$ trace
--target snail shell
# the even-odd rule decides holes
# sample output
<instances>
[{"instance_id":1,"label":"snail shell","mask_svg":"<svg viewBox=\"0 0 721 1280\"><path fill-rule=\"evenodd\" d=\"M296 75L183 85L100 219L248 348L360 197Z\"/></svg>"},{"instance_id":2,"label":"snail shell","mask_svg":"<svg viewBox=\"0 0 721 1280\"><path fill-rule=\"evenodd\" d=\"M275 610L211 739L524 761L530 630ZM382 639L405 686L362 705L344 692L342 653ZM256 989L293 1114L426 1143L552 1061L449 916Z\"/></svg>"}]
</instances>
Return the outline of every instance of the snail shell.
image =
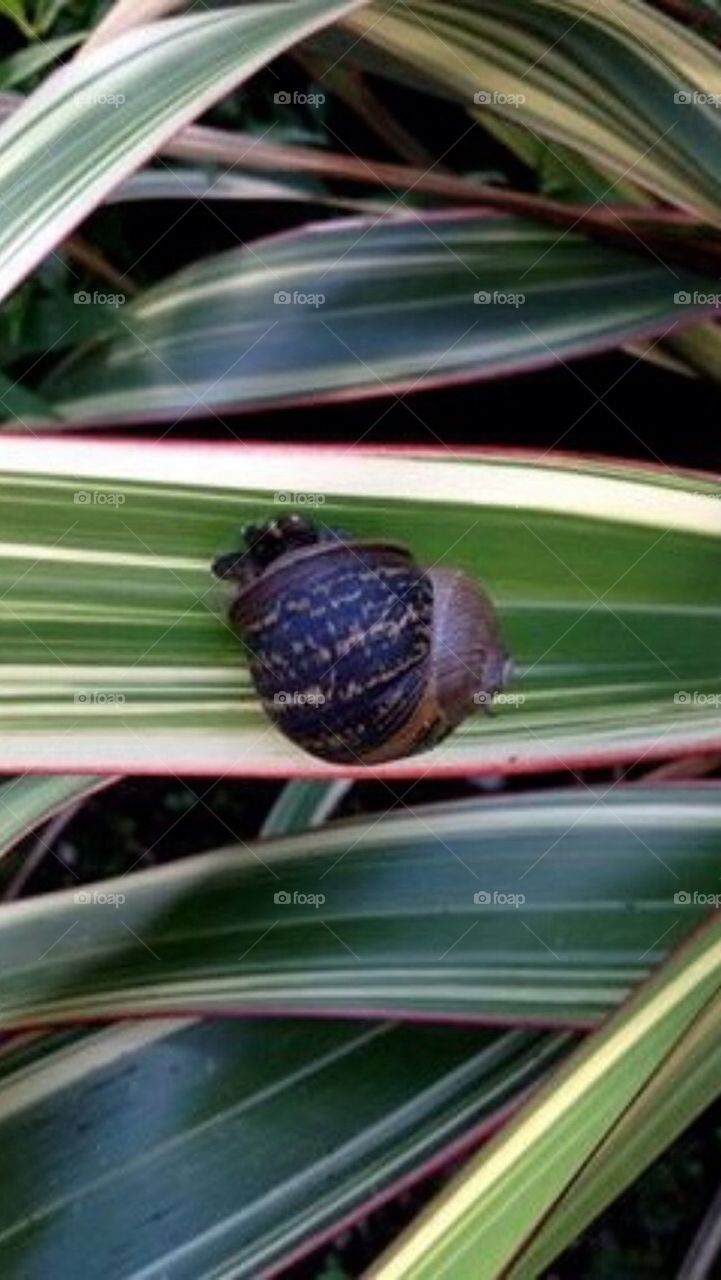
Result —
<instances>
[{"instance_id":1,"label":"snail shell","mask_svg":"<svg viewBox=\"0 0 721 1280\"><path fill-rule=\"evenodd\" d=\"M303 517L288 517L245 532L247 550L217 559L213 567L217 576L231 580L235 589L228 616L250 650L250 672L267 714L290 739L312 754L335 763L381 763L424 750L438 743L478 705L489 704L509 677L511 667L492 604L474 580L460 570L419 568L406 546L388 541L364 540L319 528Z\"/></svg>"}]
</instances>

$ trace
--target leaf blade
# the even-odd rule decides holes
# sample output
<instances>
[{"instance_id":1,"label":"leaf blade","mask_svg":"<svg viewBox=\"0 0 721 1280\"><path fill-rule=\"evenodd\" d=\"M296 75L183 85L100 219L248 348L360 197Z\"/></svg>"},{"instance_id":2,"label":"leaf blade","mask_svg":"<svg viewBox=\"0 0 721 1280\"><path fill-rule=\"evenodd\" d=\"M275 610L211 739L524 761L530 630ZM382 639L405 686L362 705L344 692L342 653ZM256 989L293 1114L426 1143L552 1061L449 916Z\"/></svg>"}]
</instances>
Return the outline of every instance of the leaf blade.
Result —
<instances>
[{"instance_id":1,"label":"leaf blade","mask_svg":"<svg viewBox=\"0 0 721 1280\"><path fill-rule=\"evenodd\" d=\"M665 264L518 218L489 216L472 209L451 214L437 212L386 219L365 217L314 225L200 261L122 309L119 329L99 342L82 346L41 384L41 393L70 424L103 426L174 420L181 414L202 415L364 396L386 395L531 370L622 345L629 340L680 331L714 308L714 291L716 280L679 267L671 272Z\"/></svg>"},{"instance_id":2,"label":"leaf blade","mask_svg":"<svg viewBox=\"0 0 721 1280\"><path fill-rule=\"evenodd\" d=\"M371 1270L371 1276L391 1280L397 1277L465 1276L472 1265L480 1280L494 1280L507 1268L523 1245L656 1072L684 1040L694 1022L717 999L721 983L721 925L716 912L710 920L639 989L631 1000L600 1030L571 1055L542 1090L484 1150Z\"/></svg>"},{"instance_id":3,"label":"leaf blade","mask_svg":"<svg viewBox=\"0 0 721 1280\"><path fill-rule=\"evenodd\" d=\"M704 916L716 889L721 826L721 801L715 792L627 788L579 796L573 793L426 807L407 815L338 822L296 836L220 851L166 867L0 908L0 1023L4 1028L142 1014L256 1015L266 1013L312 1016L386 1017L588 1028L616 1006Z\"/></svg>"},{"instance_id":4,"label":"leaf blade","mask_svg":"<svg viewBox=\"0 0 721 1280\"><path fill-rule=\"evenodd\" d=\"M721 683L713 662L721 568L721 491L715 480L658 471L500 455L356 451L352 470L342 450L237 446L132 445L44 438L41 442L4 439L0 460L6 501L0 515L0 579L8 654L15 645L21 662L0 664L0 758L7 766L57 772L57 731L67 733L63 770L370 776L369 765L336 771L282 741L262 713L250 686L242 646L224 623L225 606L209 571L214 555L237 544L239 523L264 520L292 493L320 494L321 520L370 536L391 536L411 545L421 564L450 563L479 578L494 601L521 677L495 718L471 718L434 753L371 769L374 776L556 768L560 759L577 762L659 755L718 744Z\"/></svg>"},{"instance_id":5,"label":"leaf blade","mask_svg":"<svg viewBox=\"0 0 721 1280\"><path fill-rule=\"evenodd\" d=\"M398 1186L489 1132L567 1047L567 1037L453 1031L442 1036L429 1027L409 1033L394 1026L321 1024L311 1038L301 1022L192 1024L166 1021L140 1023L24 1047L0 1060L0 1132L6 1166L12 1170L0 1197L0 1263L34 1280L47 1273L47 1258L62 1248L66 1266L92 1280L107 1275L109 1262L122 1256L126 1275L162 1267L183 1278L230 1270L235 1276L252 1277L358 1214L371 1196L383 1200ZM92 1223L105 1222L102 1240L93 1237ZM68 1215L79 1229L67 1236ZM62 1139L71 1125L73 1144ZM148 1215L149 1196L157 1212Z\"/></svg>"},{"instance_id":6,"label":"leaf blade","mask_svg":"<svg viewBox=\"0 0 721 1280\"><path fill-rule=\"evenodd\" d=\"M120 181L134 171L185 123L195 117L289 45L346 12L360 0L299 0L294 4L260 4L170 19L132 30L54 73L0 127L0 200L5 213L0 231L0 297L6 296Z\"/></svg>"}]
</instances>

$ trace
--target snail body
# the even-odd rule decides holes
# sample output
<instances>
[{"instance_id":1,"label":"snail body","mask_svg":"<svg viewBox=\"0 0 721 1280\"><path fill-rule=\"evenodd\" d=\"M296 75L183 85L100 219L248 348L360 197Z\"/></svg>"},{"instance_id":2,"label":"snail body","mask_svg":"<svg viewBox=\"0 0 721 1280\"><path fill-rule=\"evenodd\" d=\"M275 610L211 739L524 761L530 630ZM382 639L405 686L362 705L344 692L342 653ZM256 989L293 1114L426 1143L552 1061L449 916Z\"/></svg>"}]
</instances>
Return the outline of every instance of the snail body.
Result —
<instances>
[{"instance_id":1,"label":"snail body","mask_svg":"<svg viewBox=\"0 0 721 1280\"><path fill-rule=\"evenodd\" d=\"M228 618L250 651L250 672L265 710L287 737L312 754L334 763L382 763L435 746L478 705L490 704L507 679L511 668L493 606L474 580L460 570L420 568L403 543L355 538L294 515L244 530L246 549L216 559L212 571L234 586Z\"/></svg>"}]
</instances>

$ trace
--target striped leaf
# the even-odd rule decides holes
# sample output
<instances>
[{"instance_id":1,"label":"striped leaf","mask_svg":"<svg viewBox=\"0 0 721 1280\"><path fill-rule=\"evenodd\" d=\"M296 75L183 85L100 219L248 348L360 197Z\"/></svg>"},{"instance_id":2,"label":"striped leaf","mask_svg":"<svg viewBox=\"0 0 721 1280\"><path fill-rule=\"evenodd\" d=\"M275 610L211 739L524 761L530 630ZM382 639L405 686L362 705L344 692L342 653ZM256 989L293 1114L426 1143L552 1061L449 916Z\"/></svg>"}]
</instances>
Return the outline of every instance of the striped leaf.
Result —
<instances>
[{"instance_id":1,"label":"striped leaf","mask_svg":"<svg viewBox=\"0 0 721 1280\"><path fill-rule=\"evenodd\" d=\"M589 1027L610 1010L699 922L718 898L721 798L717 791L628 788L424 807L404 813L328 825L307 833L184 860L170 866L0 908L0 1027L156 1013L347 1015L357 1017L403 1017Z\"/></svg>"},{"instance_id":2,"label":"striped leaf","mask_svg":"<svg viewBox=\"0 0 721 1280\"><path fill-rule=\"evenodd\" d=\"M572 1054L542 1089L474 1160L369 1273L377 1280L462 1280L471 1274L479 1280L494 1280L509 1273L507 1268L597 1149L623 1120L625 1113L673 1055L681 1052L697 1018L703 1018L717 1002L721 988L721 915L712 911L710 921L649 980L616 1016Z\"/></svg>"},{"instance_id":3,"label":"striped leaf","mask_svg":"<svg viewBox=\"0 0 721 1280\"><path fill-rule=\"evenodd\" d=\"M566 1036L366 1025L318 1024L311 1037L303 1022L191 1024L162 1019L80 1036L56 1036L6 1050L0 1057L0 1138L5 1176L0 1187L0 1265L3 1275L45 1280L50 1271L96 1280L145 1275L258 1277L283 1258L324 1238L344 1221L359 1215L365 1202L385 1199L398 1188L477 1142L497 1125L566 1047Z\"/></svg>"},{"instance_id":4,"label":"striped leaf","mask_svg":"<svg viewBox=\"0 0 721 1280\"><path fill-rule=\"evenodd\" d=\"M717 280L600 244L527 221L468 212L381 220L377 217L330 222L199 261L124 308L103 341L88 342L41 385L41 394L69 424L102 425L155 421L353 395L380 395L537 368L656 334L672 334L713 308Z\"/></svg>"},{"instance_id":5,"label":"striped leaf","mask_svg":"<svg viewBox=\"0 0 721 1280\"><path fill-rule=\"evenodd\" d=\"M0 858L38 826L73 802L105 787L109 783L105 777L92 775L78 775L36 776L26 775L3 782L0 786Z\"/></svg>"},{"instance_id":6,"label":"striped leaf","mask_svg":"<svg viewBox=\"0 0 721 1280\"><path fill-rule=\"evenodd\" d=\"M721 571L721 487L713 479L609 465L479 453L370 451L334 449L132 444L6 437L0 450L3 503L0 512L0 622L4 630L0 678L0 767L10 770L174 773L386 776L558 768L559 764L646 758L721 744L720 682L716 657ZM492 718L480 712L432 752L388 765L335 770L291 746L270 726L249 683L243 648L225 623L226 602L208 569L214 554L238 545L238 525L309 508L326 524L409 543L421 563L457 566L480 578L496 604L518 674Z\"/></svg>"},{"instance_id":7,"label":"striped leaf","mask_svg":"<svg viewBox=\"0 0 721 1280\"><path fill-rule=\"evenodd\" d=\"M485 0L481 6L472 0L411 0L407 5L372 5L347 17L348 41L356 55L365 56L366 41L377 50L375 63L387 73L397 66L407 69L415 83L432 84L463 104L479 121L496 116L552 141L569 146L609 176L604 198L612 197L614 183L623 178L662 199L692 211L715 226L721 225L721 183L718 160L721 137L721 117L709 99L721 94L721 53L692 32L639 0L615 0L613 5L588 6L587 0ZM487 97L479 104L473 100L478 93Z\"/></svg>"},{"instance_id":8,"label":"striped leaf","mask_svg":"<svg viewBox=\"0 0 721 1280\"><path fill-rule=\"evenodd\" d=\"M721 1044L719 1040L719 1021L721 1017L721 997L717 996L706 1008L676 1047L669 1055L557 1202L537 1234L524 1248L508 1274L509 1280L535 1280L562 1250L572 1243L593 1219L644 1171L646 1167L666 1150L681 1132L717 1099L721 1074Z\"/></svg>"},{"instance_id":9,"label":"striped leaf","mask_svg":"<svg viewBox=\"0 0 721 1280\"><path fill-rule=\"evenodd\" d=\"M107 203L135 202L155 200L202 201L267 201L327 203L343 205L343 198L328 198L313 192L309 185L303 186L296 177L293 182L282 182L252 174L222 173L216 175L200 169L174 168L165 165L159 169L148 168L128 178L123 184L108 195Z\"/></svg>"},{"instance_id":10,"label":"striped leaf","mask_svg":"<svg viewBox=\"0 0 721 1280\"><path fill-rule=\"evenodd\" d=\"M196 13L135 28L55 72L0 127L0 206L4 212L0 229L0 298L8 293L115 187L188 122L290 45L353 8L360 0L296 0L292 3L258 3Z\"/></svg>"}]
</instances>

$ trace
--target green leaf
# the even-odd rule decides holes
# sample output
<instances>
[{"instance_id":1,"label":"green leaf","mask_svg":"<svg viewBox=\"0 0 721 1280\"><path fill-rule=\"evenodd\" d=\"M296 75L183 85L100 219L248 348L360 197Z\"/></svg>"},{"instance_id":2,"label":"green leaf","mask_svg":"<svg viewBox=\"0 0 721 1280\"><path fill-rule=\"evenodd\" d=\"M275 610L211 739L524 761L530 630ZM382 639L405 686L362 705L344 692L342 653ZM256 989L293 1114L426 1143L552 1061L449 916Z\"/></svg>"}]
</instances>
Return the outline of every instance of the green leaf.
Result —
<instances>
[{"instance_id":1,"label":"green leaf","mask_svg":"<svg viewBox=\"0 0 721 1280\"><path fill-rule=\"evenodd\" d=\"M713 306L718 281L589 241L583 237L510 217L484 217L470 211L389 220L353 219L322 224L199 261L122 310L122 332L85 345L42 384L42 394L71 424L109 425L167 419L349 395L379 395L536 368L688 325Z\"/></svg>"},{"instance_id":2,"label":"green leaf","mask_svg":"<svg viewBox=\"0 0 721 1280\"><path fill-rule=\"evenodd\" d=\"M339 779L332 783L312 780L304 781L298 780L287 782L265 819L261 833L264 838L287 835L322 825L328 818L353 784L347 779Z\"/></svg>"},{"instance_id":3,"label":"green leaf","mask_svg":"<svg viewBox=\"0 0 721 1280\"><path fill-rule=\"evenodd\" d=\"M451 5L434 0L413 0L400 6L371 5L344 20L352 41L368 41L379 50L387 74L394 61L460 102L480 121L495 116L578 151L592 166L629 180L662 199L694 211L717 227L721 224L721 180L718 163L721 118L707 96L721 95L721 54L701 38L639 0L616 0L613 6L588 6L586 0L485 0L482 6L471 0L457 0ZM480 92L492 100L478 105L473 98Z\"/></svg>"},{"instance_id":4,"label":"green leaf","mask_svg":"<svg viewBox=\"0 0 721 1280\"><path fill-rule=\"evenodd\" d=\"M77 45L83 38L83 33L79 32L47 40L39 41L0 61L0 89L9 90L38 74L61 57L66 52Z\"/></svg>"},{"instance_id":5,"label":"green leaf","mask_svg":"<svg viewBox=\"0 0 721 1280\"><path fill-rule=\"evenodd\" d=\"M30 421L40 418L46 421L55 421L57 425L62 425L62 420L56 416L53 408L38 395L24 387L15 379L0 371L0 403L4 414L9 414L14 422L22 428L29 428Z\"/></svg>"},{"instance_id":6,"label":"green leaf","mask_svg":"<svg viewBox=\"0 0 721 1280\"><path fill-rule=\"evenodd\" d=\"M350 10L360 0L296 0L292 3L255 3L188 15L138 27L55 72L0 127L0 205L4 211L0 233L0 298L10 292L120 181L134 171L185 123L198 115L291 44Z\"/></svg>"},{"instance_id":7,"label":"green leaf","mask_svg":"<svg viewBox=\"0 0 721 1280\"><path fill-rule=\"evenodd\" d=\"M719 743L721 682L716 657L721 571L721 487L714 479L602 464L557 462L516 455L355 451L352 468L343 449L162 445L5 437L0 458L0 622L5 640L0 668L0 768L55 771L61 734L63 771L370 776L557 768L560 763L657 757ZM397 539L411 546L420 564L458 566L482 581L497 606L518 676L490 716L478 713L432 753L382 766L335 770L287 743L269 724L250 685L243 646L224 621L227 601L209 570L214 554L238 546L238 526L291 510L307 510L310 501L319 520L364 536Z\"/></svg>"},{"instance_id":8,"label":"green leaf","mask_svg":"<svg viewBox=\"0 0 721 1280\"><path fill-rule=\"evenodd\" d=\"M721 917L716 910L702 930L688 940L608 1023L573 1053L540 1091L391 1248L369 1273L378 1280L462 1279L471 1274L479 1280L497 1280L586 1164L669 1057L681 1048L697 1017L703 1017L721 992Z\"/></svg>"},{"instance_id":9,"label":"green leaf","mask_svg":"<svg viewBox=\"0 0 721 1280\"><path fill-rule=\"evenodd\" d=\"M588 1027L613 1008L703 917L717 896L721 819L721 796L715 792L626 788L422 807L407 813L340 822L296 836L230 849L0 909L0 1027L144 1013L266 1013L430 1017Z\"/></svg>"},{"instance_id":10,"label":"green leaf","mask_svg":"<svg viewBox=\"0 0 721 1280\"><path fill-rule=\"evenodd\" d=\"M31 832L39 825L76 799L83 798L108 785L108 778L92 775L63 776L35 776L27 775L6 781L0 785L0 857L12 849L17 842Z\"/></svg>"},{"instance_id":11,"label":"green leaf","mask_svg":"<svg viewBox=\"0 0 721 1280\"><path fill-rule=\"evenodd\" d=\"M721 1013L721 998L716 997L704 1010L673 1052L668 1056L553 1208L537 1234L528 1244L508 1274L510 1280L535 1280L564 1248L572 1243L591 1221L647 1168L705 1108L711 1105L718 1095L721 1076L721 1045L718 1032Z\"/></svg>"},{"instance_id":12,"label":"green leaf","mask_svg":"<svg viewBox=\"0 0 721 1280\"><path fill-rule=\"evenodd\" d=\"M107 197L107 203L155 200L244 200L325 203L328 199L332 204L344 203L340 197L334 199L312 191L307 184L305 188L296 176L292 182L283 182L253 174L227 173L209 168L205 169L171 168L165 164L161 169L147 169L130 177Z\"/></svg>"},{"instance_id":13,"label":"green leaf","mask_svg":"<svg viewBox=\"0 0 721 1280\"><path fill-rule=\"evenodd\" d=\"M51 1268L89 1280L154 1273L185 1278L223 1274L254 1279L300 1247L320 1241L373 1197L387 1198L399 1184L465 1149L495 1127L568 1046L568 1037L368 1024L317 1023L311 1031L301 1022L190 1024L163 1020L118 1027L82 1036L50 1038L0 1055L0 1141L6 1171L0 1190L0 1267L4 1275L45 1280Z\"/></svg>"},{"instance_id":14,"label":"green leaf","mask_svg":"<svg viewBox=\"0 0 721 1280\"><path fill-rule=\"evenodd\" d=\"M32 38L33 35L32 26L26 7L25 0L0 0L0 17L4 17L15 23L20 32L28 38Z\"/></svg>"}]
</instances>

